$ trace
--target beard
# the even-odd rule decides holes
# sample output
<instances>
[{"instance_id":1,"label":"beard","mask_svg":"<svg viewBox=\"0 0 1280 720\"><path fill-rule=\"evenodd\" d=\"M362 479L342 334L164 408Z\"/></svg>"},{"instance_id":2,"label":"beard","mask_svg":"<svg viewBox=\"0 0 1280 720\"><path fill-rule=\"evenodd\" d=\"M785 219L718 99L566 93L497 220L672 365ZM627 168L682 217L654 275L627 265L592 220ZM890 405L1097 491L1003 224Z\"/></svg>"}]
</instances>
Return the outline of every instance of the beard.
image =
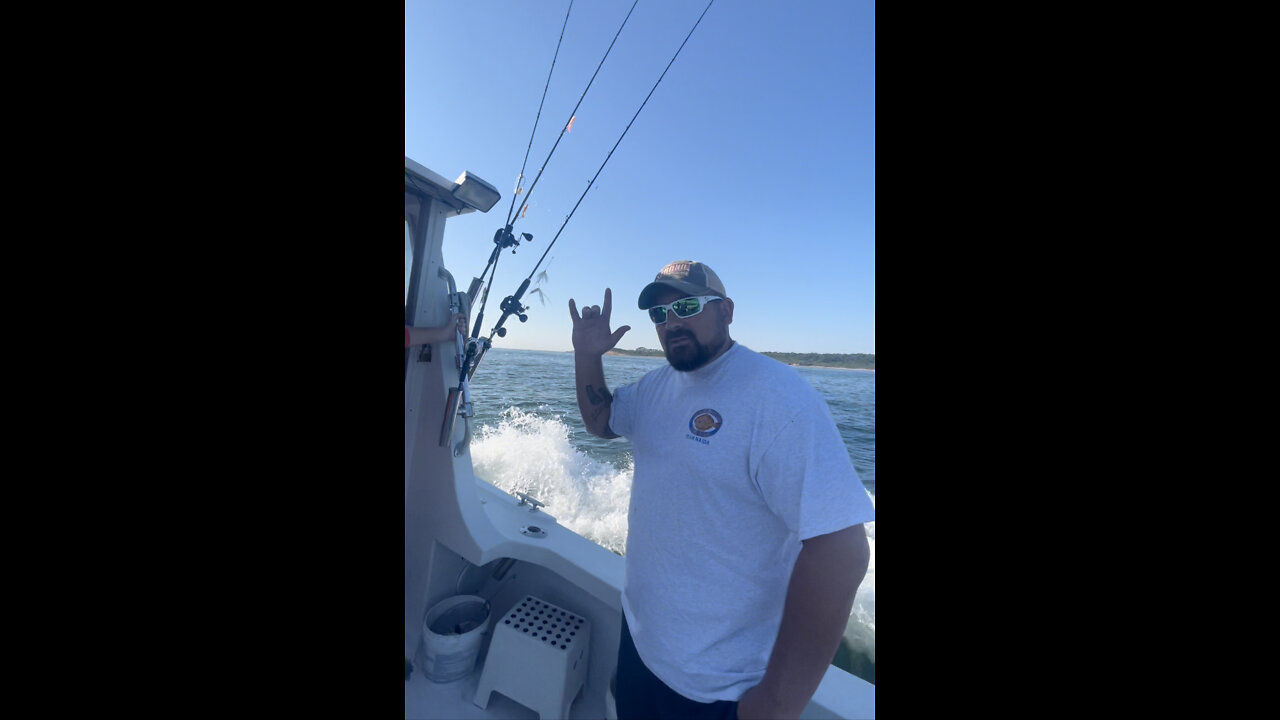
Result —
<instances>
[{"instance_id":1,"label":"beard","mask_svg":"<svg viewBox=\"0 0 1280 720\"><path fill-rule=\"evenodd\" d=\"M687 372L697 369L705 365L721 351L727 340L727 334L719 334L707 345L701 344L689 331L678 331L667 336L667 347L663 350L669 363L676 371ZM683 344L676 348L670 348L670 341L676 338L684 338L688 340L688 344Z\"/></svg>"}]
</instances>

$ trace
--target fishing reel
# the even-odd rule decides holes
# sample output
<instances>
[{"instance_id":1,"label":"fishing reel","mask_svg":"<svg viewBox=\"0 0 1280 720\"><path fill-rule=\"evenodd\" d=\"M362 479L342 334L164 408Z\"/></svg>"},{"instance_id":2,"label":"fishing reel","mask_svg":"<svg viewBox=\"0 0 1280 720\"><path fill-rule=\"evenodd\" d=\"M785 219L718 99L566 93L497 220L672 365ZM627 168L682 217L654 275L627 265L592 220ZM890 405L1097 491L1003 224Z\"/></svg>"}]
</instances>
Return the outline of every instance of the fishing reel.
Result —
<instances>
[{"instance_id":1,"label":"fishing reel","mask_svg":"<svg viewBox=\"0 0 1280 720\"><path fill-rule=\"evenodd\" d=\"M503 312L503 319L510 315L515 315L522 323L527 321L529 317L525 313L528 308L522 305L518 297L514 295L506 297L502 302L500 307ZM499 337L505 337L506 333L506 328L500 325L495 330Z\"/></svg>"},{"instance_id":2,"label":"fishing reel","mask_svg":"<svg viewBox=\"0 0 1280 720\"><path fill-rule=\"evenodd\" d=\"M509 247L512 248L512 253L515 254L515 247L518 247L521 239L530 242L534 241L531 233L522 233L519 238L515 237L512 232L513 225L508 225L498 229L495 233L493 240L497 247L495 252Z\"/></svg>"}]
</instances>

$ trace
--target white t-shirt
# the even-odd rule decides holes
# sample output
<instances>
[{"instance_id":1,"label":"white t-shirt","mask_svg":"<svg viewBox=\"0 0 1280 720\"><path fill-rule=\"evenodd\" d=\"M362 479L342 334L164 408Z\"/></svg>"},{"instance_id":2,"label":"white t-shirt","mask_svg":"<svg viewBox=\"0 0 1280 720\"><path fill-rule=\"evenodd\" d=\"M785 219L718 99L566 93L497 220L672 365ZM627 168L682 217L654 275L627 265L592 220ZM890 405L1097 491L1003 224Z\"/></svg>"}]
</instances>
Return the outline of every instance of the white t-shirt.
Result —
<instances>
[{"instance_id":1,"label":"white t-shirt","mask_svg":"<svg viewBox=\"0 0 1280 720\"><path fill-rule=\"evenodd\" d=\"M692 372L678 372L666 365L615 391L609 427L633 442L635 469L630 505L623 607L638 653L647 667L672 689L697 702L735 700L762 679L780 625L790 575L803 540L874 520L874 507L857 476L824 398L793 368L736 344L713 362Z\"/></svg>"}]
</instances>

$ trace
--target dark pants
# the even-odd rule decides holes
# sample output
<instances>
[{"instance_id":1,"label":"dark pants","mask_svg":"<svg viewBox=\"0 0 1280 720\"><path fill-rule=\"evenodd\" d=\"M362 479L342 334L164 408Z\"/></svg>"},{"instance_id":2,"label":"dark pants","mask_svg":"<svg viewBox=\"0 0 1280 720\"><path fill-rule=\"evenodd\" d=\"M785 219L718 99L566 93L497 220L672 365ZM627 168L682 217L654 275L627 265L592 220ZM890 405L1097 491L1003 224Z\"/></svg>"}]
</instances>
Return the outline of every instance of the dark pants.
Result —
<instances>
[{"instance_id":1,"label":"dark pants","mask_svg":"<svg viewBox=\"0 0 1280 720\"><path fill-rule=\"evenodd\" d=\"M618 720L656 720L660 719L721 720L737 720L737 701L722 701L703 703L686 698L668 687L645 666L637 653L624 614L620 639L615 698Z\"/></svg>"}]
</instances>

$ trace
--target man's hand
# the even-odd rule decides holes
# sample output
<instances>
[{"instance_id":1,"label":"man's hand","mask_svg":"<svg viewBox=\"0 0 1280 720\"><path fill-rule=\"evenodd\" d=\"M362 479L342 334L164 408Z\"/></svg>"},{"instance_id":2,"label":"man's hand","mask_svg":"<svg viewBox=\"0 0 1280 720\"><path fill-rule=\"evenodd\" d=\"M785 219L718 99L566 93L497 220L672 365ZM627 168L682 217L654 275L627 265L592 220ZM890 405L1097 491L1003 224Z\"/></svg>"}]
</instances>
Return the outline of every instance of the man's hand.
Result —
<instances>
[{"instance_id":1,"label":"man's hand","mask_svg":"<svg viewBox=\"0 0 1280 720\"><path fill-rule=\"evenodd\" d=\"M841 530L804 540L789 582L781 626L761 683L742 694L737 714L741 720L798 718L820 684L837 650L855 598L868 566L869 549L863 524L857 524ZM842 568L841 572L833 573L830 568Z\"/></svg>"},{"instance_id":2,"label":"man's hand","mask_svg":"<svg viewBox=\"0 0 1280 720\"><path fill-rule=\"evenodd\" d=\"M603 307L597 306L584 307L580 317L575 301L571 298L569 302L570 315L573 322L572 341L575 352L587 355L602 355L615 347L625 333L630 330L630 326L623 326L611 332L609 326L611 311L611 289L605 288Z\"/></svg>"},{"instance_id":3,"label":"man's hand","mask_svg":"<svg viewBox=\"0 0 1280 720\"><path fill-rule=\"evenodd\" d=\"M609 328L611 309L611 289L605 288L603 308L595 306L584 307L580 317L574 299L569 300L570 315L573 322L572 339L575 352L575 378L577 399L584 423L589 433L598 437L607 438L619 437L610 428L612 398L605 383L602 356L614 347L631 327L625 325L612 333Z\"/></svg>"}]
</instances>

